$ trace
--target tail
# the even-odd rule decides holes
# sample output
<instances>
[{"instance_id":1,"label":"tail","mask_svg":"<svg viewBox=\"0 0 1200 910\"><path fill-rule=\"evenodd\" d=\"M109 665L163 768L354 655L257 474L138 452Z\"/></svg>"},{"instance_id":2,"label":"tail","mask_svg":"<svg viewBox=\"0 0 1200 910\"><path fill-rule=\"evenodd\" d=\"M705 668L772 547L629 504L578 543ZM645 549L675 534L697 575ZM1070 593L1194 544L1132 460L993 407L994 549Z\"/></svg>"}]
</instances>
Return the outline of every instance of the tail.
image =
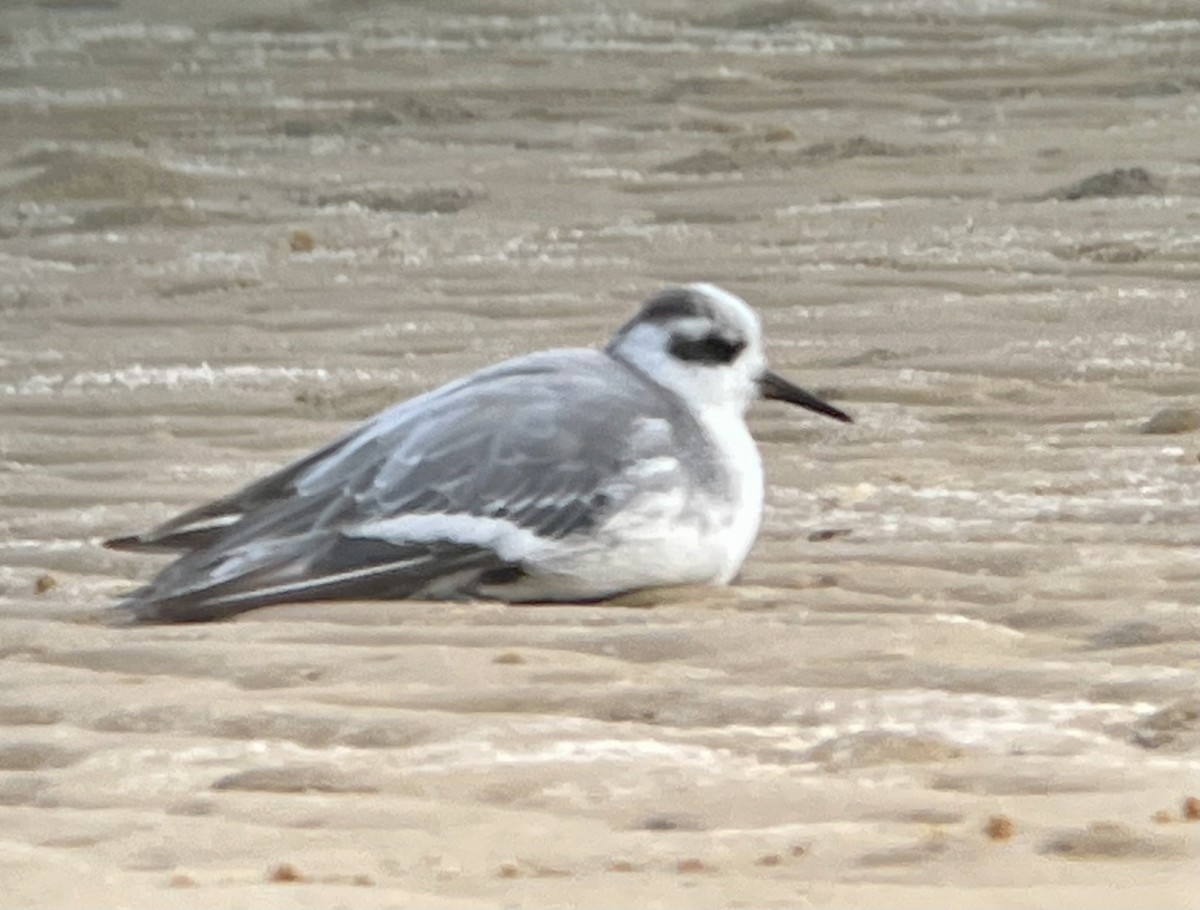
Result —
<instances>
[{"instance_id":1,"label":"tail","mask_svg":"<svg viewBox=\"0 0 1200 910\"><path fill-rule=\"evenodd\" d=\"M219 620L267 605L328 600L405 599L433 590L439 598L469 598L479 586L522 570L490 549L474 545L441 540L395 543L329 532L319 535L250 544L227 551L191 553L180 558L148 585L134 592L114 606L134 623L186 623Z\"/></svg>"}]
</instances>

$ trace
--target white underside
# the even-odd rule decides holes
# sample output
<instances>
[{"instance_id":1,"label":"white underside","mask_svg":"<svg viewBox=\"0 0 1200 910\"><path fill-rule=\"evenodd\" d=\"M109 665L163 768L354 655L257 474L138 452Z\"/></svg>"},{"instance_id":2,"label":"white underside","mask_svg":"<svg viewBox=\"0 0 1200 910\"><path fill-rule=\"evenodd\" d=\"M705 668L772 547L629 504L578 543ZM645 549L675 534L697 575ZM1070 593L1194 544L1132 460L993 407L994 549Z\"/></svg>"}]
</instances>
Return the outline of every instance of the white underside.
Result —
<instances>
[{"instance_id":1,"label":"white underside","mask_svg":"<svg viewBox=\"0 0 1200 910\"><path fill-rule=\"evenodd\" d=\"M703 420L730 482L720 493L654 488L630 501L623 509L593 531L560 539L545 538L503 519L443 514L408 515L363 524L342 533L403 543L442 540L473 544L492 550L502 558L521 565L527 574L522 580L479 590L483 596L512 601L568 601L597 599L638 588L694 583L727 584L737 575L757 535L762 514L763 478L760 455L740 415L730 413ZM428 586L420 595L433 598L452 596L465 579L449 575Z\"/></svg>"}]
</instances>

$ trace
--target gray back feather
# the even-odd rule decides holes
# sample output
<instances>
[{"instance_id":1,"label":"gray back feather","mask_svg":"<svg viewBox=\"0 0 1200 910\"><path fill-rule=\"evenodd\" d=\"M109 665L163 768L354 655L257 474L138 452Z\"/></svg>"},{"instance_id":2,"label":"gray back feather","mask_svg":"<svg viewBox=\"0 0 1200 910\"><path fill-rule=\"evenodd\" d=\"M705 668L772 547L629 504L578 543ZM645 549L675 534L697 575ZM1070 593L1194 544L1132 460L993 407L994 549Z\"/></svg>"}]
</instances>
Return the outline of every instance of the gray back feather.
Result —
<instances>
[{"instance_id":1,"label":"gray back feather","mask_svg":"<svg viewBox=\"0 0 1200 910\"><path fill-rule=\"evenodd\" d=\"M684 481L711 489L722 481L704 431L679 401L633 369L601 352L573 350L538 353L503 363L387 410L324 450L219 502L224 512L244 514L209 544L227 548L266 536L288 536L408 514L441 512L503 518L543 536L560 537L592 527L621 502L622 489L610 481L636 459L692 453L680 466L691 473ZM663 420L671 432L655 434L637 433L647 419Z\"/></svg>"}]
</instances>

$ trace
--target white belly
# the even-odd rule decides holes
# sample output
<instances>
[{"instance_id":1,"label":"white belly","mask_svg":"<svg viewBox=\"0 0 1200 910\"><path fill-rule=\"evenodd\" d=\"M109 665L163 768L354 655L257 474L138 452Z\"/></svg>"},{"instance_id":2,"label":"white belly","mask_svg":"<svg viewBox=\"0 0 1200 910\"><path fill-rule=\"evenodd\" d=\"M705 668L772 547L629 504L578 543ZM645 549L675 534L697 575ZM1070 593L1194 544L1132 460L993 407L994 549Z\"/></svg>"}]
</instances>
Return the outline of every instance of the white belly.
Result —
<instances>
[{"instance_id":1,"label":"white belly","mask_svg":"<svg viewBox=\"0 0 1200 910\"><path fill-rule=\"evenodd\" d=\"M730 500L730 515L721 546L723 558L721 574L712 580L720 584L729 584L738 573L757 537L761 522L764 498L764 477L760 453L740 413L731 419L709 422L709 429L721 449L723 462L729 466L733 485Z\"/></svg>"},{"instance_id":2,"label":"white belly","mask_svg":"<svg viewBox=\"0 0 1200 910\"><path fill-rule=\"evenodd\" d=\"M729 486L718 493L691 500L697 492L678 488L667 493L659 491L630 503L587 538L551 542L539 553L530 553L526 562L528 578L485 593L508 600L592 600L640 588L685 584L728 584L737 575L758 534L763 508L763 471L758 449L740 417L723 425L705 427L720 450L720 461L727 466Z\"/></svg>"}]
</instances>

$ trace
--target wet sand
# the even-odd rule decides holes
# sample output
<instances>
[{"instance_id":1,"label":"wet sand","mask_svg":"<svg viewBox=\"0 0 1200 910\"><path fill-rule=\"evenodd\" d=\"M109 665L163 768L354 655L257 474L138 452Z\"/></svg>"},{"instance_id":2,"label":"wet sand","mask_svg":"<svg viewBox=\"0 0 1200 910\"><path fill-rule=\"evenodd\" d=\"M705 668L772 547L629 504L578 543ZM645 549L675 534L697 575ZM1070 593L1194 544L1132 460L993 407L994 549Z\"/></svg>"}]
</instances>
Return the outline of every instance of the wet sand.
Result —
<instances>
[{"instance_id":1,"label":"wet sand","mask_svg":"<svg viewBox=\"0 0 1200 910\"><path fill-rule=\"evenodd\" d=\"M1195 907L1200 749L1197 690L1200 373L1194 344L1200 272L1197 22L1186 2L970 3L549 4L328 2L171 4L141 0L6 5L0 16L0 897L5 907L1127 907ZM539 607L412 603L281 606L218 625L116 629L105 623L106 606L162 564L97 545L240 486L390 403L507 356L551 345L596 345L662 283L715 280L761 309L774 366L855 413L849 428L764 403L752 416L770 481L765 528L736 588L645 592L608 605Z\"/></svg>"}]
</instances>

